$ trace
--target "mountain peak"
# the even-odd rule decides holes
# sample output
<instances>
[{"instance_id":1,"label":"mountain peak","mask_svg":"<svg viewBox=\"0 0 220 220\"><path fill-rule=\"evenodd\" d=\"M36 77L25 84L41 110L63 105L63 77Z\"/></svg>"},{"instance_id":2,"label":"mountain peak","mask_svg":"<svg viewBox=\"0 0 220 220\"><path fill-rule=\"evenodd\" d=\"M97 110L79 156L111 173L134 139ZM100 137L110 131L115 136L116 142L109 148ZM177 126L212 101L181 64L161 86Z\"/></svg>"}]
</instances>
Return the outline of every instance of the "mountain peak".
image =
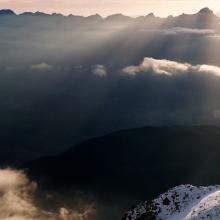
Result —
<instances>
[{"instance_id":1,"label":"mountain peak","mask_svg":"<svg viewBox=\"0 0 220 220\"><path fill-rule=\"evenodd\" d=\"M43 12L36 11L38 12L24 12L21 14L19 15L30 16L50 16L50 15Z\"/></svg>"},{"instance_id":2,"label":"mountain peak","mask_svg":"<svg viewBox=\"0 0 220 220\"><path fill-rule=\"evenodd\" d=\"M88 16L87 18L86 16L86 19L93 20L102 20L102 16L96 13L96 14Z\"/></svg>"},{"instance_id":3,"label":"mountain peak","mask_svg":"<svg viewBox=\"0 0 220 220\"><path fill-rule=\"evenodd\" d=\"M122 22L131 20L131 17L124 15L120 13L118 13L116 14L110 15L107 17L106 18L107 21L115 21Z\"/></svg>"},{"instance_id":4,"label":"mountain peak","mask_svg":"<svg viewBox=\"0 0 220 220\"><path fill-rule=\"evenodd\" d=\"M205 14L212 15L215 13L207 7L204 8L199 11L199 14Z\"/></svg>"},{"instance_id":5,"label":"mountain peak","mask_svg":"<svg viewBox=\"0 0 220 220\"><path fill-rule=\"evenodd\" d=\"M0 15L17 15L14 13L15 12L9 9L4 9L0 10Z\"/></svg>"},{"instance_id":6,"label":"mountain peak","mask_svg":"<svg viewBox=\"0 0 220 220\"><path fill-rule=\"evenodd\" d=\"M154 13L150 13L145 17L155 17Z\"/></svg>"},{"instance_id":7,"label":"mountain peak","mask_svg":"<svg viewBox=\"0 0 220 220\"><path fill-rule=\"evenodd\" d=\"M161 195L156 199L149 202L145 202L136 206L131 210L126 213L122 220L128 220L151 219L160 219L167 220L171 219L180 220L206 219L219 219L220 215L220 186L195 187L190 185L182 185L172 189Z\"/></svg>"},{"instance_id":8,"label":"mountain peak","mask_svg":"<svg viewBox=\"0 0 220 220\"><path fill-rule=\"evenodd\" d=\"M51 16L49 14L42 12L38 11L34 13L36 16Z\"/></svg>"},{"instance_id":9,"label":"mountain peak","mask_svg":"<svg viewBox=\"0 0 220 220\"><path fill-rule=\"evenodd\" d=\"M63 14L59 13L52 13L51 17L52 16L61 17L63 17Z\"/></svg>"}]
</instances>

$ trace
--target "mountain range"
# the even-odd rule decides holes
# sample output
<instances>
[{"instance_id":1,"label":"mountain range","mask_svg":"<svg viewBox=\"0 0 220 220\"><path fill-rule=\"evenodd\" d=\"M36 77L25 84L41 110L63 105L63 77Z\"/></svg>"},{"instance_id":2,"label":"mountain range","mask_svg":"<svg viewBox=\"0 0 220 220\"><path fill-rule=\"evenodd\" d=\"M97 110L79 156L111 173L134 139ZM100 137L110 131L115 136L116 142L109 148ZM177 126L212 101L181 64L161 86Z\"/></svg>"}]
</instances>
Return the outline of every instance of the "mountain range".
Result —
<instances>
[{"instance_id":1,"label":"mountain range","mask_svg":"<svg viewBox=\"0 0 220 220\"><path fill-rule=\"evenodd\" d=\"M50 18L51 17L70 18L93 19L91 20L102 21L121 22L125 22L138 21L142 20L143 21L147 19L167 19L165 18L161 18L157 17L152 13L147 14L149 15L144 16L140 16L135 18L133 17L126 16L122 14L116 14L110 15L104 18L98 14L88 16L88 17L72 15L72 14L65 16L59 13L55 13L49 14L42 12L39 11L35 12L24 12L20 14L16 14L13 10L9 9L3 9L1 10L0 11L0 16L23 16L42 17L46 17ZM171 19L182 19L180 18L188 19L192 18L196 16L200 16L200 18L205 19L203 18L213 19L217 19L218 17L217 18L218 12L216 16L209 8L202 8L198 13L194 14L183 14L175 17L171 15L166 18Z\"/></svg>"},{"instance_id":2,"label":"mountain range","mask_svg":"<svg viewBox=\"0 0 220 220\"><path fill-rule=\"evenodd\" d=\"M202 8L198 13L192 14L184 14L177 16L169 16L165 18L158 17L151 13L145 16L133 17L126 16L122 14L116 14L110 15L104 18L98 14L91 15L87 17L76 15L71 14L67 16L58 13L48 14L41 12L25 12L21 14L16 14L11 9L6 9L0 10L0 22L1 26L19 26L26 24L34 24L43 26L47 25L51 26L58 25L66 27L68 25L72 26L74 24L78 25L85 27L84 25L103 25L104 29L108 25L118 24L123 25L130 28L138 28L165 29L175 27L181 27L203 29L210 29L219 30L219 26L220 18L216 15L208 8Z\"/></svg>"}]
</instances>

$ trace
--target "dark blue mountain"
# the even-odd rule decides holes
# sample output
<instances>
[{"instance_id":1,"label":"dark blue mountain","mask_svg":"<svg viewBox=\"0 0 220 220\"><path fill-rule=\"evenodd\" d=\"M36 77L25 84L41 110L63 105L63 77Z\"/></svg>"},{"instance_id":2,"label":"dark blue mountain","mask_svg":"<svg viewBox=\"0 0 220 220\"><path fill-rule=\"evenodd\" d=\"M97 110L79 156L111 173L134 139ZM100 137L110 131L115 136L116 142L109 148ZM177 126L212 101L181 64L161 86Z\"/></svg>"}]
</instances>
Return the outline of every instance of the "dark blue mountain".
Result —
<instances>
[{"instance_id":1,"label":"dark blue mountain","mask_svg":"<svg viewBox=\"0 0 220 220\"><path fill-rule=\"evenodd\" d=\"M12 10L8 9L4 9L0 10L0 16L3 16L1 15L5 16L6 15L7 16L12 15L16 15Z\"/></svg>"}]
</instances>

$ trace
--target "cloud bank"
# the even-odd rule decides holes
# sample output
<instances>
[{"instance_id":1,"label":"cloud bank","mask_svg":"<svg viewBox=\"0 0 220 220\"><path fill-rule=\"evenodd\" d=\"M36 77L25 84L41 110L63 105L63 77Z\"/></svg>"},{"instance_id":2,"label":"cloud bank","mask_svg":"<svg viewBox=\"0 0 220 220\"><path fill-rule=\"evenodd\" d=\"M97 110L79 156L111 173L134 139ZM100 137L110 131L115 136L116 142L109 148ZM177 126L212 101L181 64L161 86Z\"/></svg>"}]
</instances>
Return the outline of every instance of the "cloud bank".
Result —
<instances>
[{"instance_id":1,"label":"cloud bank","mask_svg":"<svg viewBox=\"0 0 220 220\"><path fill-rule=\"evenodd\" d=\"M185 34L198 35L211 35L215 34L215 31L211 29L204 29L190 28L174 27L176 28L172 28L163 30L160 31L164 34L171 35L181 35Z\"/></svg>"},{"instance_id":2,"label":"cloud bank","mask_svg":"<svg viewBox=\"0 0 220 220\"><path fill-rule=\"evenodd\" d=\"M105 66L103 65L97 64L99 65L95 65L93 68L92 72L93 74L101 77L106 76L107 76L107 70Z\"/></svg>"},{"instance_id":3,"label":"cloud bank","mask_svg":"<svg viewBox=\"0 0 220 220\"><path fill-rule=\"evenodd\" d=\"M0 169L0 219L3 220L85 220L94 212L94 208L89 208L82 212L74 211L76 210L67 209L64 207L59 208L56 212L48 211L41 208L36 205L36 199L34 195L37 188L37 184L29 181L24 172L10 169Z\"/></svg>"},{"instance_id":4,"label":"cloud bank","mask_svg":"<svg viewBox=\"0 0 220 220\"><path fill-rule=\"evenodd\" d=\"M155 32L156 34L167 35L182 36L187 35L204 36L215 36L216 33L215 30L211 29L204 29L192 28L176 27L172 27L174 28L160 29L140 29L141 32Z\"/></svg>"},{"instance_id":5,"label":"cloud bank","mask_svg":"<svg viewBox=\"0 0 220 220\"><path fill-rule=\"evenodd\" d=\"M139 73L152 73L156 74L163 75L171 76L179 74L195 73L208 74L214 74L212 75L220 76L220 67L209 65L204 65L206 64L200 65L194 65L187 63L182 63L174 61L172 61L164 59L157 59L145 57L143 61L139 66L131 66L125 67L122 71L126 74L134 76L138 74Z\"/></svg>"},{"instance_id":6,"label":"cloud bank","mask_svg":"<svg viewBox=\"0 0 220 220\"><path fill-rule=\"evenodd\" d=\"M30 69L35 70L42 70L51 69L52 67L52 66L44 62L37 64L35 64L30 66Z\"/></svg>"}]
</instances>

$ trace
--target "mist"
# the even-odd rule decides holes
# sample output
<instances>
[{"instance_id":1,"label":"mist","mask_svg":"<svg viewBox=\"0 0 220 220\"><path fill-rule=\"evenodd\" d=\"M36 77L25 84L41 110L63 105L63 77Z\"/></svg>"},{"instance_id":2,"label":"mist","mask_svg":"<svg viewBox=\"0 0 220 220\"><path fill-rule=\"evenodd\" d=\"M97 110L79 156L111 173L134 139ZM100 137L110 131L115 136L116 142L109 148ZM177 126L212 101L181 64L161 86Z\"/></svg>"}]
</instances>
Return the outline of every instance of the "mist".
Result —
<instances>
[{"instance_id":1,"label":"mist","mask_svg":"<svg viewBox=\"0 0 220 220\"><path fill-rule=\"evenodd\" d=\"M105 219L107 220L120 218L122 214L121 210L126 211L126 205L121 201L117 203L115 198L108 196L105 199L91 192L80 191L73 188L54 190L56 189L46 189L40 185L40 184L29 179L24 170L17 170L10 168L0 169L0 219L5 220L47 220L100 220ZM112 204L114 200L116 204ZM109 201L106 201L108 197Z\"/></svg>"},{"instance_id":2,"label":"mist","mask_svg":"<svg viewBox=\"0 0 220 220\"><path fill-rule=\"evenodd\" d=\"M0 46L1 50L0 69L0 102L1 126L0 133L2 150L0 158L3 164L20 164L25 161L45 155L58 154L71 146L94 136L100 136L119 129L138 127L149 125L198 124L219 124L218 115L220 104L216 95L219 91L219 74L213 74L219 63L219 32L215 16L212 22L208 23L203 22L205 16L198 14L189 18L182 17L162 19L149 15L144 18L133 19L119 15L113 16L105 20L97 15L86 18L78 16L67 17L53 16L30 16L26 15L14 16L1 16L0 27ZM174 62L172 69L175 73L179 66L187 64L196 68L188 68L187 73L175 74L169 77L162 74L154 74L154 68L147 69L148 74L127 74L123 71L140 66L145 58L154 58L155 63L164 59ZM195 75L199 66L209 68ZM196 20L197 16L202 17L201 23ZM140 68L139 72L145 72L145 69Z\"/></svg>"},{"instance_id":3,"label":"mist","mask_svg":"<svg viewBox=\"0 0 220 220\"><path fill-rule=\"evenodd\" d=\"M85 220L95 211L93 207L85 207L83 211L71 209L60 207L55 211L52 210L52 207L48 208L49 201L52 195L43 195L46 197L43 199L47 200L47 207L45 210L40 203L39 205L39 200L36 195L37 187L37 183L30 181L27 177L24 172L7 168L8 169L0 169L0 181L1 179L0 188L1 195L0 198L0 218L14 220L12 219L21 220L34 220L43 219L56 220L69 220L67 219L76 220Z\"/></svg>"},{"instance_id":4,"label":"mist","mask_svg":"<svg viewBox=\"0 0 220 220\"><path fill-rule=\"evenodd\" d=\"M195 14L164 18L156 17L153 13L135 18L117 14L104 18L97 14L87 17L71 15L66 17L59 14L48 15L40 12L17 15L10 11L0 11L0 114L1 118L0 129L0 167L17 167L0 169L0 219L21 220L106 220L119 219L131 205L143 199L152 199L153 194L160 193L176 184L181 184L186 180L196 184L211 184L218 179L218 161L216 152L218 151L218 130L215 126L220 126L220 101L218 96L220 92L220 19L206 7ZM173 159L166 161L169 156L175 158L180 167L173 169ZM181 161L179 155L188 159L188 171ZM211 148L211 152L207 161L205 156ZM206 147L210 139L214 144ZM104 135L108 135L101 138L86 140ZM210 137L202 139L207 133ZM185 149L192 152L189 156ZM159 166L163 163L169 167ZM196 125L206 125L201 128ZM155 142L158 136L161 139ZM148 185L151 190L146 189Z\"/></svg>"}]
</instances>

